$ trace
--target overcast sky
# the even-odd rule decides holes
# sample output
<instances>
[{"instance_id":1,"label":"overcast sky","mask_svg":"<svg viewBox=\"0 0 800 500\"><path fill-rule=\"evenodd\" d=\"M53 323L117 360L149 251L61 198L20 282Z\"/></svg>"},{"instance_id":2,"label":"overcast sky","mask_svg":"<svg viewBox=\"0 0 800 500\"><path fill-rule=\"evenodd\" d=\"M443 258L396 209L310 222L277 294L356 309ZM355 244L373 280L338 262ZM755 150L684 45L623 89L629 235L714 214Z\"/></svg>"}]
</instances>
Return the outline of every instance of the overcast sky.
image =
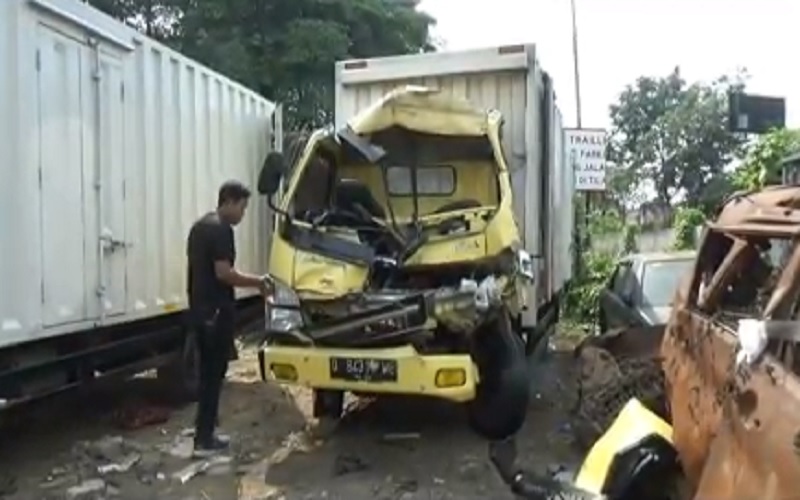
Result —
<instances>
[{"instance_id":1,"label":"overcast sky","mask_svg":"<svg viewBox=\"0 0 800 500\"><path fill-rule=\"evenodd\" d=\"M737 67L746 67L752 77L748 84L751 92L786 97L789 126L800 127L800 57L796 54L800 43L800 0L576 0L578 22L583 115L583 127L606 127L608 123L608 108L625 85L642 75L666 75L678 64L687 80L710 80L722 74L734 72ZM421 7L439 21L433 35L445 42L445 48L454 50L514 43L535 43L543 66L554 78L558 101L568 126L576 125L569 0L422 0Z\"/></svg>"}]
</instances>

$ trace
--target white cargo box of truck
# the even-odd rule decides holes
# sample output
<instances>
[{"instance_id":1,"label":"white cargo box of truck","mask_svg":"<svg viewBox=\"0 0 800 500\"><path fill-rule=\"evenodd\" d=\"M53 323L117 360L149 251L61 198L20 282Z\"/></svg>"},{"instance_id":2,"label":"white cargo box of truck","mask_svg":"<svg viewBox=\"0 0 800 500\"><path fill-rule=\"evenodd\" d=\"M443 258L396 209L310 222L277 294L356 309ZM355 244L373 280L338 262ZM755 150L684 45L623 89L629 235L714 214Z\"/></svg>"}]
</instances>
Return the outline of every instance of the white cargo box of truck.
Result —
<instances>
[{"instance_id":1,"label":"white cargo box of truck","mask_svg":"<svg viewBox=\"0 0 800 500\"><path fill-rule=\"evenodd\" d=\"M164 46L83 3L73 0L3 0L0 4L0 61L4 72L0 81L0 149L2 153L0 180L0 348L76 332L90 333L100 327L157 317L182 310L186 305L186 236L193 220L215 207L217 188L226 179L237 179L254 187L249 213L236 232L239 266L254 272L266 271L270 221L263 202L254 191L258 172L272 144L281 144L275 105L255 93Z\"/></svg>"},{"instance_id":2,"label":"white cargo box of truck","mask_svg":"<svg viewBox=\"0 0 800 500\"><path fill-rule=\"evenodd\" d=\"M511 46L458 52L431 53L338 62L336 66L335 112L336 126L341 128L353 116L396 87L407 85L421 85L467 99L479 108L499 110L504 115L503 139L512 178L515 208L526 249L538 258L537 280L532 291L534 307L523 314L523 326L531 328L546 315L549 325L555 319L550 313L557 313L558 295L571 276L570 248L572 240L573 214L573 177L566 161L564 136L561 115L555 104L555 97L551 80L538 64L534 45Z\"/></svg>"}]
</instances>

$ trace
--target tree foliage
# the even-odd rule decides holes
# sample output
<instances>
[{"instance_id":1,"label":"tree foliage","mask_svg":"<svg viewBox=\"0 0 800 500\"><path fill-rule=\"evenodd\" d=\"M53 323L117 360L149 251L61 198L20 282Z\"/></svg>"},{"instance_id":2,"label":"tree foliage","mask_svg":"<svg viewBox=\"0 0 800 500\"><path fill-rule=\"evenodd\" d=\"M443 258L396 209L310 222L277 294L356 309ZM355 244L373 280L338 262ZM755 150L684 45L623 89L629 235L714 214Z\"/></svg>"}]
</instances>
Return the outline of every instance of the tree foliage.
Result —
<instances>
[{"instance_id":1,"label":"tree foliage","mask_svg":"<svg viewBox=\"0 0 800 500\"><path fill-rule=\"evenodd\" d=\"M627 254L634 253L638 252L638 239L641 233L640 228L635 225L631 224L627 224L624 229L623 234L623 253Z\"/></svg>"},{"instance_id":2,"label":"tree foliage","mask_svg":"<svg viewBox=\"0 0 800 500\"><path fill-rule=\"evenodd\" d=\"M756 190L770 184L777 184L782 181L781 162L786 156L796 152L800 152L800 130L778 129L761 136L754 144L750 146L742 163L734 172L732 176L732 183L735 188L742 190Z\"/></svg>"},{"instance_id":3,"label":"tree foliage","mask_svg":"<svg viewBox=\"0 0 800 500\"><path fill-rule=\"evenodd\" d=\"M594 250L586 251L587 246L575 246L573 249L575 266L573 270L574 276L566 292L563 312L564 318L571 322L584 327L591 325L596 321L599 295L602 288L608 281L615 265L617 254L611 251L598 251ZM593 238L601 238L605 236L617 234L623 229L623 224L618 214L611 212L604 213L598 212L592 212L588 218L588 230ZM583 217L585 212L580 208L575 211Z\"/></svg>"},{"instance_id":4,"label":"tree foliage","mask_svg":"<svg viewBox=\"0 0 800 500\"><path fill-rule=\"evenodd\" d=\"M608 151L610 161L616 165L611 182L612 188L620 197L630 196L644 179L652 181L658 201L663 206L672 205L680 195L690 206L698 205L716 189L714 179L723 174L723 169L737 155L743 140L727 130L727 92L733 87L742 88L741 77L732 78L724 77L708 85L699 83L687 84L677 68L664 78L642 77L624 89L617 102L610 109L612 128Z\"/></svg>"},{"instance_id":5,"label":"tree foliage","mask_svg":"<svg viewBox=\"0 0 800 500\"><path fill-rule=\"evenodd\" d=\"M334 64L337 60L401 54L434 50L428 33L435 20L417 9L418 0L128 0L89 0L94 6L156 38L185 54L283 104L288 128L314 127L330 123L333 118L334 90Z\"/></svg>"},{"instance_id":6,"label":"tree foliage","mask_svg":"<svg viewBox=\"0 0 800 500\"><path fill-rule=\"evenodd\" d=\"M578 275L574 277L567 290L564 306L564 317L571 322L585 327L593 324L597 321L600 292L609 280L616 262L615 256L611 253L594 251L587 253L584 257L584 263Z\"/></svg>"},{"instance_id":7,"label":"tree foliage","mask_svg":"<svg viewBox=\"0 0 800 500\"><path fill-rule=\"evenodd\" d=\"M686 250L695 249L697 242L697 231L705 222L705 216L703 212L697 208L685 207L680 207L675 215L673 229L674 233L673 250Z\"/></svg>"}]
</instances>

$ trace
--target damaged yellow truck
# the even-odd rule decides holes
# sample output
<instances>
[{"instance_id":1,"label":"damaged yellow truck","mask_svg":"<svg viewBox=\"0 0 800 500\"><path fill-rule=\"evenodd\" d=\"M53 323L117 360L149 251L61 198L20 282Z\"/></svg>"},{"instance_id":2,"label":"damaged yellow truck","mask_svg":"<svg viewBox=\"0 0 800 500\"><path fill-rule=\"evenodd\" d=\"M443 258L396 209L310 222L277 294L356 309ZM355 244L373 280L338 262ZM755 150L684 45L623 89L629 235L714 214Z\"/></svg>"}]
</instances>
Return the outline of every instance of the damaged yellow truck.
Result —
<instances>
[{"instance_id":1,"label":"damaged yellow truck","mask_svg":"<svg viewBox=\"0 0 800 500\"><path fill-rule=\"evenodd\" d=\"M340 63L337 113L349 115L336 126L313 132L291 163L272 153L259 180L259 191L269 197L275 220L269 268L278 285L266 308L267 340L259 354L263 379L313 388L315 417L340 417L344 393L424 395L467 404L472 428L488 438L503 438L517 431L524 421L530 389L527 357L545 346L558 312L558 293L570 273L552 262L566 263L571 230L571 180L563 171L563 133L548 77L536 67L531 47L522 46L454 54L436 54ZM503 103L475 103L481 95L468 93L469 85L480 82L498 98L510 99L515 87L523 91L517 102L507 101L505 106L521 106L511 123L498 109ZM429 76L428 86L414 86L413 71L444 71ZM513 146L528 141L530 161L514 156ZM345 79L361 79L362 85L345 99ZM391 85L379 81L383 94L374 94L381 70L394 76ZM492 73L500 63L508 67L505 74ZM430 59L450 57L449 67ZM562 209L561 220L554 220L555 204ZM362 104L350 114L342 109ZM458 65L472 67L472 76ZM452 86L461 80L462 92ZM361 93L372 94L366 103Z\"/></svg>"}]
</instances>

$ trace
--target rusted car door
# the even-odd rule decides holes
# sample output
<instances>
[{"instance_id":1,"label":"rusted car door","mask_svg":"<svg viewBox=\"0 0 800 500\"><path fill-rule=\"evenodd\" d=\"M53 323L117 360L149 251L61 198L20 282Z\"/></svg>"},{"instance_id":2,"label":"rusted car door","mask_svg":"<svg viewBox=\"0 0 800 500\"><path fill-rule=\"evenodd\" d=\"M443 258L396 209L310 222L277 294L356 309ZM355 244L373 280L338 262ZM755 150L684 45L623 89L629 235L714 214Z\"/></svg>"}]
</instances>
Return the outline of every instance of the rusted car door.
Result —
<instances>
[{"instance_id":1,"label":"rusted car door","mask_svg":"<svg viewBox=\"0 0 800 500\"><path fill-rule=\"evenodd\" d=\"M737 369L735 365L737 346L734 317L747 317L779 319L776 314L795 314L797 307L782 307L774 295L763 308L756 299L747 315L740 308L757 278L755 259L763 257L763 252L754 248L765 238L741 239L710 233L704 240L689 290L682 294L664 338L662 352L673 423L674 440L695 499L772 500L800 497L800 385L796 373L797 345L785 342L772 342L762 360L749 367ZM772 269L782 277L774 292L796 302L796 268L772 264ZM719 253L720 245L728 249ZM800 252L795 257L800 264Z\"/></svg>"}]
</instances>

